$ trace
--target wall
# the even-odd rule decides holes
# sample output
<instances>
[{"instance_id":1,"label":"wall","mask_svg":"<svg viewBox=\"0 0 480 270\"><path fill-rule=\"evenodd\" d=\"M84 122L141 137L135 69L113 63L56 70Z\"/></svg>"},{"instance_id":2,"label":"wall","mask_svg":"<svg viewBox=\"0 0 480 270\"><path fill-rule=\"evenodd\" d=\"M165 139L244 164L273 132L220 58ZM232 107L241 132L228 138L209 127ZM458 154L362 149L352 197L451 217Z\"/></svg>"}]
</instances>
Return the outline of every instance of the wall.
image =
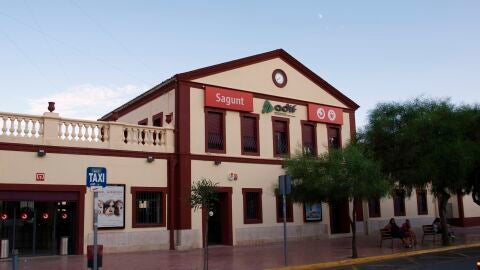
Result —
<instances>
[{"instance_id":1,"label":"wall","mask_svg":"<svg viewBox=\"0 0 480 270\"><path fill-rule=\"evenodd\" d=\"M480 206L475 203L472 198L471 194L466 194L468 195L463 196L463 200L464 216L465 218L476 217L480 217Z\"/></svg>"},{"instance_id":2,"label":"wall","mask_svg":"<svg viewBox=\"0 0 480 270\"><path fill-rule=\"evenodd\" d=\"M99 166L107 168L107 182L113 184L126 184L125 197L125 229L105 230L99 230L99 243L104 244L105 252L153 249L167 249L169 244L168 232L165 227L157 228L132 228L132 197L130 191L130 186L167 187L167 160L157 159L152 163L147 163L145 158L118 157L47 153L45 157L40 158L33 152L0 151L0 183L27 184L85 185L86 168L90 166ZM85 196L84 250L86 253L86 245L92 243L93 213L93 194L88 190ZM43 182L35 182L35 176L36 172L44 172L47 179Z\"/></svg>"},{"instance_id":3,"label":"wall","mask_svg":"<svg viewBox=\"0 0 480 270\"><path fill-rule=\"evenodd\" d=\"M156 98L124 115L119 117L117 121L129 123L136 124L143 119L148 118L148 125L152 125L152 116L153 116L161 112L163 112L164 119L163 120L164 126L166 126L165 120L165 116L170 113L175 113L175 89L172 89L161 96ZM174 119L172 117L172 123L170 124L173 128L174 123Z\"/></svg>"},{"instance_id":4,"label":"wall","mask_svg":"<svg viewBox=\"0 0 480 270\"><path fill-rule=\"evenodd\" d=\"M431 224L436 216L435 207L436 207L435 200L431 193L427 193L427 198L428 214L424 215L419 215L417 207L417 199L415 190L413 190L410 197L406 197L405 204L406 216L394 216L394 205L392 197L386 197L382 198L380 202L381 210L381 217L375 218L369 217L368 212L368 203L364 209L367 218L366 221L368 224L368 229L369 233L376 232L387 224L392 217L395 218L397 224L400 226L404 223L405 219L409 218L413 227L421 227L421 225Z\"/></svg>"},{"instance_id":5,"label":"wall","mask_svg":"<svg viewBox=\"0 0 480 270\"><path fill-rule=\"evenodd\" d=\"M282 240L283 235L283 223L277 223L276 210L276 199L274 195L274 191L278 180L278 176L284 174L284 171L280 165L271 165L244 163L223 162L217 166L211 161L202 161L192 160L192 183L203 177L208 178L215 182L222 187L232 187L232 207L233 245L255 244ZM293 204L294 223L288 223L288 237L295 238L307 238L318 237L326 234L327 212L325 204L323 207L323 222L313 222L305 224L303 214L303 206L299 204ZM262 204L263 222L260 224L244 224L243 199L242 188L262 188ZM193 245L200 248L201 242L201 211L192 211L192 230L196 231L195 238ZM228 175L231 171L238 174L238 180L234 181L228 181Z\"/></svg>"},{"instance_id":6,"label":"wall","mask_svg":"<svg viewBox=\"0 0 480 270\"><path fill-rule=\"evenodd\" d=\"M259 114L259 133L260 155L253 158L265 158L270 159L274 158L273 151L272 116L284 117L289 119L290 145L290 150L292 154L301 149L302 138L301 135L301 120L307 120L307 106L296 105L296 111L292 117L277 115L274 112L262 114L262 109L265 99L254 98L254 113ZM191 152L194 154L205 154L205 124L204 101L204 90L192 87L190 90L191 146ZM252 156L245 155L241 155L241 138L240 113L235 111L226 111L226 154L222 155L239 157L252 158ZM326 151L328 147L327 132L327 126L322 123L317 123L317 141L318 153ZM350 138L349 114L344 112L343 115L343 124L341 130L342 140L342 144L346 145ZM279 104L284 105L284 103L271 101L272 105Z\"/></svg>"},{"instance_id":7,"label":"wall","mask_svg":"<svg viewBox=\"0 0 480 270\"><path fill-rule=\"evenodd\" d=\"M324 90L279 58L276 58L251 65L219 73L194 80L196 82L227 87L271 95L314 102L345 108L346 106ZM277 88L272 81L272 72L276 69L281 69L286 73L287 79L287 83L285 87L281 88Z\"/></svg>"}]
</instances>

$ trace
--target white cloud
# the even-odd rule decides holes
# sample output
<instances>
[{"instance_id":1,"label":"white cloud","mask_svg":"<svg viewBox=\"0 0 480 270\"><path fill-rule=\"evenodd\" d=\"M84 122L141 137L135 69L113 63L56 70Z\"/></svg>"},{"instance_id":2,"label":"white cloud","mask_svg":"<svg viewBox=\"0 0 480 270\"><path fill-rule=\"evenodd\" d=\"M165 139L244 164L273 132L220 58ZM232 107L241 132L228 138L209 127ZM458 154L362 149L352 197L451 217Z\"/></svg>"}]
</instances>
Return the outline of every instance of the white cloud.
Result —
<instances>
[{"instance_id":1,"label":"white cloud","mask_svg":"<svg viewBox=\"0 0 480 270\"><path fill-rule=\"evenodd\" d=\"M56 93L50 96L29 100L30 113L35 114L42 114L47 111L48 101L55 101L55 112L59 113L61 117L95 120L133 98L143 92L140 87L132 85L128 85L121 87L109 87L86 84L69 88L65 91Z\"/></svg>"}]
</instances>

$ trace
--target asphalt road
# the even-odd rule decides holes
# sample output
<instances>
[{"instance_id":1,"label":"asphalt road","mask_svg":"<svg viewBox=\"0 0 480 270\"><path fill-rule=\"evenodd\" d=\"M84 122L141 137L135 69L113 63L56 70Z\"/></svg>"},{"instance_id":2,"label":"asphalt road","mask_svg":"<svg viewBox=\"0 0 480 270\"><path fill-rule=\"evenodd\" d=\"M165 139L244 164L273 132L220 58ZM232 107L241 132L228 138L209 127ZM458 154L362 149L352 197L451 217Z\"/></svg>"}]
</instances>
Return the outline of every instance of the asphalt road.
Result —
<instances>
[{"instance_id":1,"label":"asphalt road","mask_svg":"<svg viewBox=\"0 0 480 270\"><path fill-rule=\"evenodd\" d=\"M476 248L477 249L467 249L421 255L404 258L396 260L385 261L368 264L351 266L335 269L340 269L345 270L349 269L362 270L373 270L396 269L421 269L450 270L462 270L464 269L475 270L477 260L480 260L480 249Z\"/></svg>"}]
</instances>

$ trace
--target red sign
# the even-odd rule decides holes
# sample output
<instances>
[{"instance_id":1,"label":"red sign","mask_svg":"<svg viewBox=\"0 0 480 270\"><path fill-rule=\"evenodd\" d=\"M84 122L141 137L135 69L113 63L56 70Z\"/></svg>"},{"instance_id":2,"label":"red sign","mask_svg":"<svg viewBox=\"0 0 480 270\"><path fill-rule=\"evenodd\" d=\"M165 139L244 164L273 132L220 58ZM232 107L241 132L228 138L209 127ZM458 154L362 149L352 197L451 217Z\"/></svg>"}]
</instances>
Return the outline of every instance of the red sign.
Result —
<instances>
[{"instance_id":1,"label":"red sign","mask_svg":"<svg viewBox=\"0 0 480 270\"><path fill-rule=\"evenodd\" d=\"M36 173L36 181L45 181L45 173Z\"/></svg>"},{"instance_id":2,"label":"red sign","mask_svg":"<svg viewBox=\"0 0 480 270\"><path fill-rule=\"evenodd\" d=\"M207 86L205 92L205 106L210 107L222 108L230 110L252 112L253 110L253 94L237 91Z\"/></svg>"},{"instance_id":3,"label":"red sign","mask_svg":"<svg viewBox=\"0 0 480 270\"><path fill-rule=\"evenodd\" d=\"M6 213L2 213L4 214L1 214L1 220L4 221L8 219L8 215Z\"/></svg>"},{"instance_id":4,"label":"red sign","mask_svg":"<svg viewBox=\"0 0 480 270\"><path fill-rule=\"evenodd\" d=\"M312 104L308 104L308 119L312 121L320 122L324 123L337 124L342 125L343 123L343 109L328 106Z\"/></svg>"}]
</instances>

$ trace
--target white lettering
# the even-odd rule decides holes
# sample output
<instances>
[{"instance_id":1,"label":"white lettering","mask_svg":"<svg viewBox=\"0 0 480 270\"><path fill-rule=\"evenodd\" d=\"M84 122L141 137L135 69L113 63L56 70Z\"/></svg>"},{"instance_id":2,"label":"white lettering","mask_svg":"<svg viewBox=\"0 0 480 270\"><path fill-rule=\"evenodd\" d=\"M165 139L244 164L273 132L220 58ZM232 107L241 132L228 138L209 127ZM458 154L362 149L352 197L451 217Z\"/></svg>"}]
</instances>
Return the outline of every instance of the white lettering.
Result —
<instances>
[{"instance_id":1,"label":"white lettering","mask_svg":"<svg viewBox=\"0 0 480 270\"><path fill-rule=\"evenodd\" d=\"M219 93L216 93L216 102L223 103L228 106L233 105L245 105L243 97L239 98L234 97L224 96Z\"/></svg>"}]
</instances>

